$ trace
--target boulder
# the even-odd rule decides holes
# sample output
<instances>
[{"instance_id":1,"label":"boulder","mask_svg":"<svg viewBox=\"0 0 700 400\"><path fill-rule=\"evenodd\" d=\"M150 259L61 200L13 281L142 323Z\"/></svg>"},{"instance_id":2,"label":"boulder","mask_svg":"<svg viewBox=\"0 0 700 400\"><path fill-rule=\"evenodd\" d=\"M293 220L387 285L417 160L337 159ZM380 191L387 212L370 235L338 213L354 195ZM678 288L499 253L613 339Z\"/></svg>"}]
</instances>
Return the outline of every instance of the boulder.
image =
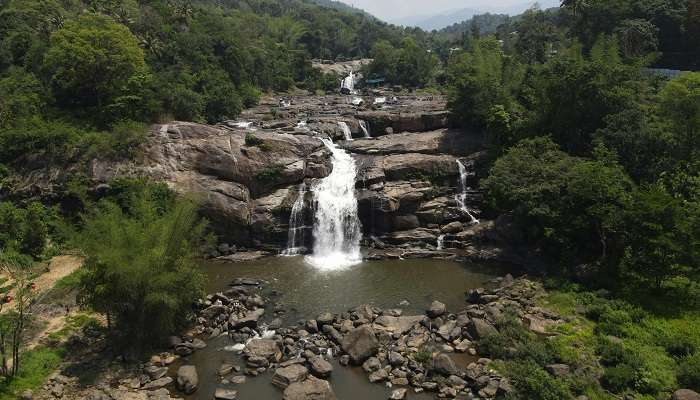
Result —
<instances>
[{"instance_id":1,"label":"boulder","mask_svg":"<svg viewBox=\"0 0 700 400\"><path fill-rule=\"evenodd\" d=\"M343 351L349 355L353 363L358 365L363 363L364 361L378 352L380 344L376 337L373 329L369 325L364 325L352 330L344 336L341 345Z\"/></svg>"},{"instance_id":2,"label":"boulder","mask_svg":"<svg viewBox=\"0 0 700 400\"><path fill-rule=\"evenodd\" d=\"M237 397L237 391L223 388L217 388L214 395L214 399L219 400L235 400Z\"/></svg>"},{"instance_id":3,"label":"boulder","mask_svg":"<svg viewBox=\"0 0 700 400\"><path fill-rule=\"evenodd\" d=\"M458 370L455 363L449 355L445 354L439 354L433 358L433 369L438 373L445 376L458 375Z\"/></svg>"},{"instance_id":4,"label":"boulder","mask_svg":"<svg viewBox=\"0 0 700 400\"><path fill-rule=\"evenodd\" d=\"M336 397L330 385L327 381L316 378L310 375L309 378L301 382L295 382L288 386L284 391L283 400L336 400Z\"/></svg>"},{"instance_id":5,"label":"boulder","mask_svg":"<svg viewBox=\"0 0 700 400\"><path fill-rule=\"evenodd\" d=\"M333 368L331 364L320 356L310 358L309 362L311 373L315 376L321 378L325 378L331 375Z\"/></svg>"},{"instance_id":6,"label":"boulder","mask_svg":"<svg viewBox=\"0 0 700 400\"><path fill-rule=\"evenodd\" d=\"M499 333L495 327L485 320L477 318L472 318L467 326L467 331L473 340L479 340L487 336Z\"/></svg>"},{"instance_id":7,"label":"boulder","mask_svg":"<svg viewBox=\"0 0 700 400\"><path fill-rule=\"evenodd\" d=\"M250 328L256 328L259 320L265 312L265 310L261 308L245 312L243 316L239 316L232 314L229 320L229 328L233 330L237 330L245 327Z\"/></svg>"},{"instance_id":8,"label":"boulder","mask_svg":"<svg viewBox=\"0 0 700 400\"><path fill-rule=\"evenodd\" d=\"M169 377L164 377L157 379L150 382L146 384L141 388L144 390L154 390L159 389L168 385L172 383L173 379Z\"/></svg>"},{"instance_id":9,"label":"boulder","mask_svg":"<svg viewBox=\"0 0 700 400\"><path fill-rule=\"evenodd\" d=\"M188 395L193 393L198 389L199 380L196 367L192 365L183 365L178 369L176 383L179 390Z\"/></svg>"},{"instance_id":10,"label":"boulder","mask_svg":"<svg viewBox=\"0 0 700 400\"><path fill-rule=\"evenodd\" d=\"M278 344L278 343L273 340L267 339L256 339L250 341L246 346L243 353L249 358L262 358L272 362L279 362L282 357L282 353Z\"/></svg>"},{"instance_id":11,"label":"boulder","mask_svg":"<svg viewBox=\"0 0 700 400\"><path fill-rule=\"evenodd\" d=\"M389 376L389 375L386 369L379 369L369 375L369 381L372 383L382 382L388 380Z\"/></svg>"},{"instance_id":12,"label":"boulder","mask_svg":"<svg viewBox=\"0 0 700 400\"><path fill-rule=\"evenodd\" d=\"M682 389L674 392L673 395L672 400L700 400L700 394L694 391L687 389Z\"/></svg>"},{"instance_id":13,"label":"boulder","mask_svg":"<svg viewBox=\"0 0 700 400\"><path fill-rule=\"evenodd\" d=\"M304 381L308 376L308 372L307 368L299 364L293 364L283 368L278 368L275 372L272 379L272 384L282 389L286 388L290 385L294 383Z\"/></svg>"},{"instance_id":14,"label":"boulder","mask_svg":"<svg viewBox=\"0 0 700 400\"><path fill-rule=\"evenodd\" d=\"M431 318L436 318L442 316L446 311L446 306L445 304L438 301L433 301L430 306L430 307L427 311L428 316Z\"/></svg>"},{"instance_id":15,"label":"boulder","mask_svg":"<svg viewBox=\"0 0 700 400\"><path fill-rule=\"evenodd\" d=\"M409 180L418 176L429 179L446 178L458 176L458 165L455 157L447 155L430 155L412 153L408 154L400 154L387 156L383 158L382 166L384 173L388 180Z\"/></svg>"},{"instance_id":16,"label":"boulder","mask_svg":"<svg viewBox=\"0 0 700 400\"><path fill-rule=\"evenodd\" d=\"M463 231L464 227L462 223L458 221L456 221L446 225L441 228L441 232L445 234L455 234Z\"/></svg>"}]
</instances>

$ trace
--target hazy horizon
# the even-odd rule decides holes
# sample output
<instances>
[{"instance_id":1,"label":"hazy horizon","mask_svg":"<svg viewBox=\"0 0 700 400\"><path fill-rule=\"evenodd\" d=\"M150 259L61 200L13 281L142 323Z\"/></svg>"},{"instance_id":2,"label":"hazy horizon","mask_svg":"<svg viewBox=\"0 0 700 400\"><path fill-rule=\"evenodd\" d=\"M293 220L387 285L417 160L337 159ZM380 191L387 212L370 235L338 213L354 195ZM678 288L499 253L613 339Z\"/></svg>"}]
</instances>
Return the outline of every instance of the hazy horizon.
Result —
<instances>
[{"instance_id":1,"label":"hazy horizon","mask_svg":"<svg viewBox=\"0 0 700 400\"><path fill-rule=\"evenodd\" d=\"M395 22L410 17L425 16L426 18L450 11L469 8L486 12L506 12L515 8L520 12L535 3L540 3L545 7L549 7L558 4L558 0L543 0L539 1L519 0L493 0L489 1L481 0L474 0L470 1L460 0L432 0L428 2L424 0L341 0L342 2L364 10L388 22Z\"/></svg>"}]
</instances>

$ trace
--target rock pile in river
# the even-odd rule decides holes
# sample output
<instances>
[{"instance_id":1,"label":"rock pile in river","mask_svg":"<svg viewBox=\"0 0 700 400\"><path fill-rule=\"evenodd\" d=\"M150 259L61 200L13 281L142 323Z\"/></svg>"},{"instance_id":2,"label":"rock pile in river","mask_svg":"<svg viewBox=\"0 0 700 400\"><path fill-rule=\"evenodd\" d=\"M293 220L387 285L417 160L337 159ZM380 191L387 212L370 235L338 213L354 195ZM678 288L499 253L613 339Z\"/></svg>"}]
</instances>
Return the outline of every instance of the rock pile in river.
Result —
<instances>
[{"instance_id":1,"label":"rock pile in river","mask_svg":"<svg viewBox=\"0 0 700 400\"><path fill-rule=\"evenodd\" d=\"M305 398L303 393L321 393L318 398L334 398L331 387L322 379L329 377L333 370L327 358L336 356L342 364L361 365L372 382L420 392L434 392L437 396L451 398L461 395L475 395L486 399L513 391L509 382L490 367L491 360L476 355L475 342L497 332L497 321L506 312L518 315L526 326L537 333L549 334L548 328L561 322L557 315L536 306L536 300L543 292L541 285L523 278L514 279L509 275L496 281L491 289L477 289L467 293L467 304L461 312L451 313L440 301L433 302L424 315L405 315L398 309L382 309L369 305L361 305L341 314L324 313L312 320L300 321L297 325L277 328L274 333L265 330L259 310L264 300L258 293L260 281L236 280L230 290L210 296L202 303L199 331L206 336L226 334L241 346L246 362L245 374L255 376L268 370L273 371L272 383L284 390L285 399ZM474 355L473 362L462 364L453 355L460 352ZM252 313L255 317L250 324L240 325L241 315L247 316ZM406 393L399 389L391 395L401 399Z\"/></svg>"}]
</instances>

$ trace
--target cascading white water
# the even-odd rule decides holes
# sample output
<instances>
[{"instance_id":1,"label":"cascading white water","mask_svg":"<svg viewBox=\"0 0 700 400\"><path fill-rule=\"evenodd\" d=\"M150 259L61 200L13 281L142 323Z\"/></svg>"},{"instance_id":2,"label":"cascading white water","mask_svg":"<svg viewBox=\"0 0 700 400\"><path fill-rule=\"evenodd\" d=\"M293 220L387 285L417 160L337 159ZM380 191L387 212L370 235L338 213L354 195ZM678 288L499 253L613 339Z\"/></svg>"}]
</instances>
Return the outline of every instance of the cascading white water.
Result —
<instances>
[{"instance_id":1,"label":"cascading white water","mask_svg":"<svg viewBox=\"0 0 700 400\"><path fill-rule=\"evenodd\" d=\"M306 192L306 186L303 182L298 189L298 196L292 208L289 223L287 248L282 253L283 256L295 256L300 254L303 249L304 242L303 238L304 220L304 203Z\"/></svg>"},{"instance_id":2,"label":"cascading white water","mask_svg":"<svg viewBox=\"0 0 700 400\"><path fill-rule=\"evenodd\" d=\"M353 141L352 134L352 133L349 127L346 122L342 121L339 121L338 124L344 134L345 140L349 141Z\"/></svg>"},{"instance_id":3,"label":"cascading white water","mask_svg":"<svg viewBox=\"0 0 700 400\"><path fill-rule=\"evenodd\" d=\"M350 71L349 75L341 81L341 92L345 91L349 94L354 92L355 78L354 72Z\"/></svg>"},{"instance_id":4,"label":"cascading white water","mask_svg":"<svg viewBox=\"0 0 700 400\"><path fill-rule=\"evenodd\" d=\"M370 132L368 124L364 120L360 120L359 123L361 129L362 129L365 138L370 138L372 137Z\"/></svg>"},{"instance_id":5,"label":"cascading white water","mask_svg":"<svg viewBox=\"0 0 700 400\"><path fill-rule=\"evenodd\" d=\"M437 250L444 250L444 244L445 236L447 235L441 234L443 235L439 235L437 239Z\"/></svg>"},{"instance_id":6,"label":"cascading white water","mask_svg":"<svg viewBox=\"0 0 700 400\"><path fill-rule=\"evenodd\" d=\"M360 250L361 230L361 225L358 215L358 206L355 194L355 181L357 173L355 162L349 153L339 148L330 139L322 139L325 146L331 151L333 170L329 176L318 182L313 189L316 210L313 230L314 242L313 253L306 258L310 264L318 268L330 270L348 267L363 261Z\"/></svg>"},{"instance_id":7,"label":"cascading white water","mask_svg":"<svg viewBox=\"0 0 700 400\"><path fill-rule=\"evenodd\" d=\"M460 177L460 192L454 197L460 206L460 209L469 216L471 220L471 224L479 224L479 220L474 217L473 211L468 208L466 204L468 193L467 178L469 177L469 173L465 165L460 161L462 160L457 159L457 163L459 167Z\"/></svg>"}]
</instances>

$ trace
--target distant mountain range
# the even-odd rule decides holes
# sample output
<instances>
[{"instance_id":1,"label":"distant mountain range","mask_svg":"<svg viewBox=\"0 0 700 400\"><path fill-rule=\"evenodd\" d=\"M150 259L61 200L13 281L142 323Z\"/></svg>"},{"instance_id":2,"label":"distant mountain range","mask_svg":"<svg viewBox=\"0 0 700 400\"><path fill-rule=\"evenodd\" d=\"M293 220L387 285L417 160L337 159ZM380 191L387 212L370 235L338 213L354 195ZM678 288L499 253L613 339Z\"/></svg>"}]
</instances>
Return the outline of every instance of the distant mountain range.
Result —
<instances>
[{"instance_id":1,"label":"distant mountain range","mask_svg":"<svg viewBox=\"0 0 700 400\"><path fill-rule=\"evenodd\" d=\"M473 16L488 13L517 15L532 7L536 2L543 9L560 6L560 0L542 0L537 2L533 1L527 2L507 7L492 7L466 8L442 12L438 14L428 16L422 15L394 19L389 22L394 24L413 27L419 27L425 30L439 30L472 18Z\"/></svg>"}]
</instances>

